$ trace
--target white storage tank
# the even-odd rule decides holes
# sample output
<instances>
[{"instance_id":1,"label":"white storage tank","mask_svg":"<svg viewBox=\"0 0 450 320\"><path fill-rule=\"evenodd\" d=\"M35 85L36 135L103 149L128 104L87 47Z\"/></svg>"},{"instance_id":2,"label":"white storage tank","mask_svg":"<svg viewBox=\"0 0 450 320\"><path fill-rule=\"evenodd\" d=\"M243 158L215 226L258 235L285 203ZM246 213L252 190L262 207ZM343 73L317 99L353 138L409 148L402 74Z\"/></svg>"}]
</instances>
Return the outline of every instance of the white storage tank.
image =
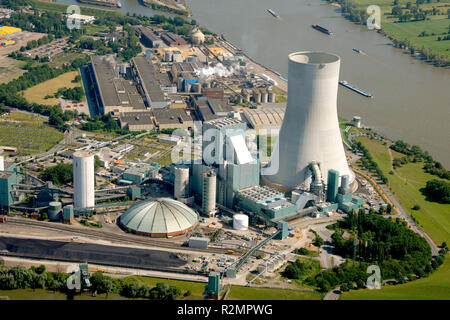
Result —
<instances>
[{"instance_id":1,"label":"white storage tank","mask_svg":"<svg viewBox=\"0 0 450 320\"><path fill-rule=\"evenodd\" d=\"M4 169L4 156L0 154L0 171L3 171Z\"/></svg>"},{"instance_id":2,"label":"white storage tank","mask_svg":"<svg viewBox=\"0 0 450 320\"><path fill-rule=\"evenodd\" d=\"M177 200L182 198L186 198L189 197L189 168L184 166L178 166L174 168L174 173L175 177L174 182L174 196Z\"/></svg>"},{"instance_id":3,"label":"white storage tank","mask_svg":"<svg viewBox=\"0 0 450 320\"><path fill-rule=\"evenodd\" d=\"M49 203L48 212L48 216L50 221L55 221L60 220L61 216L62 204L61 202L58 202L54 201L56 202L51 202Z\"/></svg>"},{"instance_id":4,"label":"white storage tank","mask_svg":"<svg viewBox=\"0 0 450 320\"><path fill-rule=\"evenodd\" d=\"M95 204L95 197L94 168L94 155L88 153L84 151L78 151L73 154L73 172L74 194L74 208L80 208L93 207Z\"/></svg>"},{"instance_id":5,"label":"white storage tank","mask_svg":"<svg viewBox=\"0 0 450 320\"><path fill-rule=\"evenodd\" d=\"M247 230L248 228L249 222L249 218L247 215L243 214L235 214L233 217L233 229L236 230Z\"/></svg>"},{"instance_id":6,"label":"white storage tank","mask_svg":"<svg viewBox=\"0 0 450 320\"><path fill-rule=\"evenodd\" d=\"M173 52L169 50L168 50L166 51L165 52L164 57L164 61L167 62L171 62L173 57Z\"/></svg>"}]
</instances>

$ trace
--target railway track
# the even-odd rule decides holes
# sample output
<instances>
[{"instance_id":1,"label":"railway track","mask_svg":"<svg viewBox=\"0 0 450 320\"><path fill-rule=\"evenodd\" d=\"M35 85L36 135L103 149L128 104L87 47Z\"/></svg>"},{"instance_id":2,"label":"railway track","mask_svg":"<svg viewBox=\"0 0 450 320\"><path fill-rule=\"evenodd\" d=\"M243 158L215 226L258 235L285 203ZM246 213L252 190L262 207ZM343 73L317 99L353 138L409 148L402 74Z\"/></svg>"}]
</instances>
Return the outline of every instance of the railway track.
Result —
<instances>
[{"instance_id":1,"label":"railway track","mask_svg":"<svg viewBox=\"0 0 450 320\"><path fill-rule=\"evenodd\" d=\"M22 226L28 226L55 231L67 232L75 235L82 236L91 237L103 240L108 240L114 242L118 242L130 244L135 244L151 246L162 248L166 248L186 251L205 252L223 254L227 252L230 248L215 248L201 249L185 247L182 246L178 243L173 243L166 241L147 238L138 238L138 236L130 235L121 235L115 233L78 228L71 227L55 223L37 221L33 220L28 220L17 218L9 218L7 224ZM238 250L234 249L232 250L236 251Z\"/></svg>"}]
</instances>

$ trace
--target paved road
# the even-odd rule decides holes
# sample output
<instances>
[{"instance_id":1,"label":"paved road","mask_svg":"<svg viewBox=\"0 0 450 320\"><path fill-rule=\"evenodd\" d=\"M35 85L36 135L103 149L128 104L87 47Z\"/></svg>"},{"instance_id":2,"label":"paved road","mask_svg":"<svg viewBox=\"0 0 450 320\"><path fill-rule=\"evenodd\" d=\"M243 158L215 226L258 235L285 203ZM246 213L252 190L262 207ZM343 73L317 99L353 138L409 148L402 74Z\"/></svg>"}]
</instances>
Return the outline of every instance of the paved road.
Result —
<instances>
[{"instance_id":1,"label":"paved road","mask_svg":"<svg viewBox=\"0 0 450 320\"><path fill-rule=\"evenodd\" d=\"M310 229L314 230L319 236L323 238L324 242L324 245L320 247L319 251L320 263L322 268L326 269L330 269L341 264L345 262L344 258L340 256L332 254L333 249L331 236L334 232L325 227L335 222L326 223L313 225Z\"/></svg>"},{"instance_id":2,"label":"paved road","mask_svg":"<svg viewBox=\"0 0 450 320\"><path fill-rule=\"evenodd\" d=\"M329 292L324 296L323 300L338 300L341 293L342 293L339 289L335 289Z\"/></svg>"}]
</instances>

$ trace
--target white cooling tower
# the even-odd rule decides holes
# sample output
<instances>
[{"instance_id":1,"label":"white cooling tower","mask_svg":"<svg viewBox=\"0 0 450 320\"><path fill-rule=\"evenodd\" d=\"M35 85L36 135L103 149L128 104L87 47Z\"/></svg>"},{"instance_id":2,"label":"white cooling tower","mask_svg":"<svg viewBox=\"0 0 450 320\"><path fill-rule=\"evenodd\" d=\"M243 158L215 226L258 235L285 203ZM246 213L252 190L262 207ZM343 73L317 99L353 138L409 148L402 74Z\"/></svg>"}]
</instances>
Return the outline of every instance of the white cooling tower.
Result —
<instances>
[{"instance_id":1,"label":"white cooling tower","mask_svg":"<svg viewBox=\"0 0 450 320\"><path fill-rule=\"evenodd\" d=\"M81 151L73 153L73 171L74 193L74 208L82 208L91 207L95 205L95 198L94 171L94 156L86 152Z\"/></svg>"},{"instance_id":2,"label":"white cooling tower","mask_svg":"<svg viewBox=\"0 0 450 320\"><path fill-rule=\"evenodd\" d=\"M340 58L336 55L323 52L297 52L289 55L288 64L289 79L288 86L288 97L286 110L278 140L272 154L270 162L266 168L278 168L269 174L265 171L264 182L283 191L291 190L297 187L308 188L313 174L309 166L311 162L316 161L319 165L324 181L327 181L328 170L333 169L339 171L341 175L349 175L351 184L354 180L354 175L349 169L344 151L337 115L337 97L340 62Z\"/></svg>"}]
</instances>

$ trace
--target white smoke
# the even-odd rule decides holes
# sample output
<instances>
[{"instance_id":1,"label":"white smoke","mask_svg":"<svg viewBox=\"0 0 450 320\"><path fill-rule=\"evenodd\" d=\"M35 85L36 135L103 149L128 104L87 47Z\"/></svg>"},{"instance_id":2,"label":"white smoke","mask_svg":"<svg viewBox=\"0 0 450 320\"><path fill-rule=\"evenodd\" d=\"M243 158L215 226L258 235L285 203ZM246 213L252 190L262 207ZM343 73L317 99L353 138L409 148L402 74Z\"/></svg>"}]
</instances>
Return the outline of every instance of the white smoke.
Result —
<instances>
[{"instance_id":1,"label":"white smoke","mask_svg":"<svg viewBox=\"0 0 450 320\"><path fill-rule=\"evenodd\" d=\"M236 63L227 68L223 64L219 63L217 65L209 67L203 68L196 72L197 76L201 79L206 79L214 75L216 75L220 77L229 77L239 70L241 68L240 67L239 63Z\"/></svg>"}]
</instances>

